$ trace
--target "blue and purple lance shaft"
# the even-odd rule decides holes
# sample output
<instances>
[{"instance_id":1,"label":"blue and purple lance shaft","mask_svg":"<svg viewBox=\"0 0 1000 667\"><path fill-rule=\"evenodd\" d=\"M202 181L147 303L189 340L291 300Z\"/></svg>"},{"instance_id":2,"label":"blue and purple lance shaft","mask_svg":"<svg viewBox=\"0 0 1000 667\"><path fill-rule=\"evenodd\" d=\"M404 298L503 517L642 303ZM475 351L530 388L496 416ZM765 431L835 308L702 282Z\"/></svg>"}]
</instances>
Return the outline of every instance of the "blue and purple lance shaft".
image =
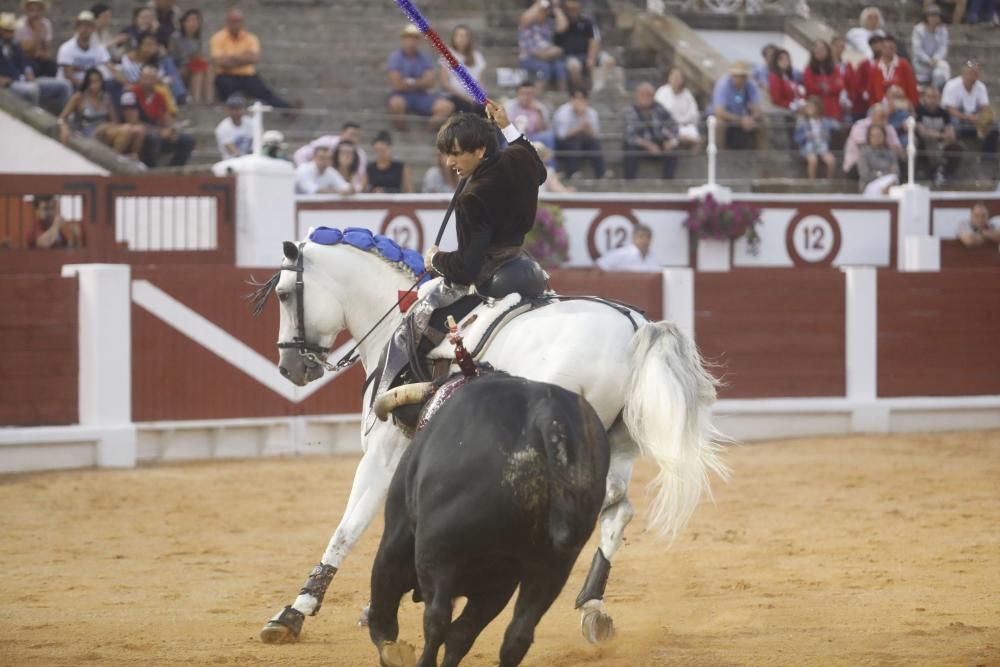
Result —
<instances>
[{"instance_id":1,"label":"blue and purple lance shaft","mask_svg":"<svg viewBox=\"0 0 1000 667\"><path fill-rule=\"evenodd\" d=\"M479 105L485 105L488 100L486 93L480 85L462 64L457 60L452 52L422 14L410 0L395 0L399 7L448 63L450 67Z\"/></svg>"}]
</instances>

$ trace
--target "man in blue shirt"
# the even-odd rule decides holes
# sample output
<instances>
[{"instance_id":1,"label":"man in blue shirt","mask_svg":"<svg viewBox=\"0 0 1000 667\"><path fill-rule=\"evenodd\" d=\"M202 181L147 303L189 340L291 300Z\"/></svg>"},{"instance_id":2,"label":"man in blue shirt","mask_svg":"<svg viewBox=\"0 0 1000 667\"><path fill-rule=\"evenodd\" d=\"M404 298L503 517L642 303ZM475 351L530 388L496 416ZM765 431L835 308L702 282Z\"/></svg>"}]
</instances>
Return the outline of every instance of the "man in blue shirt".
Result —
<instances>
[{"instance_id":1,"label":"man in blue shirt","mask_svg":"<svg viewBox=\"0 0 1000 667\"><path fill-rule=\"evenodd\" d=\"M749 79L750 69L746 63L737 61L732 65L729 75L721 79L716 83L713 94L713 111L717 121L717 140L721 148L736 149L765 148L767 140L760 100L759 90L754 82Z\"/></svg>"},{"instance_id":2,"label":"man in blue shirt","mask_svg":"<svg viewBox=\"0 0 1000 667\"><path fill-rule=\"evenodd\" d=\"M453 102L430 91L434 88L437 69L434 59L419 50L419 42L422 37L420 29L409 23L401 32L402 47L390 55L387 67L389 82L391 90L387 101L393 124L397 130L406 131L406 113L432 117L429 124L432 129L439 127L454 110Z\"/></svg>"}]
</instances>

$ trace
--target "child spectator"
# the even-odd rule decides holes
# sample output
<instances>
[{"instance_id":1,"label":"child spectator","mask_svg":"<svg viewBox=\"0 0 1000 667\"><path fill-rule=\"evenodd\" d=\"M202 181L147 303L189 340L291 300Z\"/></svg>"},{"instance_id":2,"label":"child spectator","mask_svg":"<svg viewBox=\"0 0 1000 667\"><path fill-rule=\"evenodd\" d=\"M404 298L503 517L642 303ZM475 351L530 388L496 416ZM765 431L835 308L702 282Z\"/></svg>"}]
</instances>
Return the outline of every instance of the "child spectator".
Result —
<instances>
[{"instance_id":1,"label":"child spectator","mask_svg":"<svg viewBox=\"0 0 1000 667\"><path fill-rule=\"evenodd\" d=\"M880 102L885 98L885 94L892 85L899 85L912 105L916 106L919 102L916 80L910 63L904 58L897 54L897 44L894 38L890 36L886 36L882 43L879 60L871 70L871 75L869 83L869 99L872 104Z\"/></svg>"},{"instance_id":2,"label":"child spectator","mask_svg":"<svg viewBox=\"0 0 1000 667\"><path fill-rule=\"evenodd\" d=\"M226 101L227 117L222 120L215 129L215 137L222 160L249 154L253 151L253 130L250 123L244 118L246 105L246 99L238 94L234 94Z\"/></svg>"},{"instance_id":3,"label":"child spectator","mask_svg":"<svg viewBox=\"0 0 1000 667\"><path fill-rule=\"evenodd\" d=\"M949 40L948 28L941 22L941 8L934 3L925 8L924 21L915 25L911 35L914 71L918 83L925 85L930 83L940 90L950 78L950 67L947 61Z\"/></svg>"},{"instance_id":4,"label":"child spectator","mask_svg":"<svg viewBox=\"0 0 1000 667\"><path fill-rule=\"evenodd\" d=\"M413 192L412 180L410 168L401 161L393 159L391 135L386 130L378 133L373 141L374 160L368 164L365 176L363 192L395 194Z\"/></svg>"},{"instance_id":5,"label":"child spectator","mask_svg":"<svg viewBox=\"0 0 1000 667\"><path fill-rule=\"evenodd\" d=\"M407 128L406 114L413 114L430 117L431 129L440 126L454 110L452 102L431 92L435 82L435 63L429 56L421 51L419 47L422 34L414 24L408 24L401 32L401 47L390 55L387 68L390 91L387 102L394 127L402 132Z\"/></svg>"},{"instance_id":6,"label":"child spectator","mask_svg":"<svg viewBox=\"0 0 1000 667\"><path fill-rule=\"evenodd\" d=\"M839 126L836 121L822 115L821 110L822 103L818 97L813 96L807 99L802 113L796 121L795 134L795 139L801 154L806 160L809 180L817 179L818 163L821 159L826 166L828 177L833 178L835 166L835 159L830 149L830 143L831 131Z\"/></svg>"},{"instance_id":7,"label":"child spectator","mask_svg":"<svg viewBox=\"0 0 1000 667\"><path fill-rule=\"evenodd\" d=\"M36 76L56 77L58 73L57 63L53 56L53 45L54 33L52 23L46 16L49 4L48 0L25 0L23 4L25 15L18 20L15 27L14 39L20 46L28 65Z\"/></svg>"},{"instance_id":8,"label":"child spectator","mask_svg":"<svg viewBox=\"0 0 1000 667\"><path fill-rule=\"evenodd\" d=\"M678 126L678 138L682 144L694 147L701 145L701 139L698 127L700 115L697 103L686 82L683 72L678 67L672 67L668 73L666 83L657 89L654 100L668 111Z\"/></svg>"},{"instance_id":9,"label":"child spectator","mask_svg":"<svg viewBox=\"0 0 1000 667\"><path fill-rule=\"evenodd\" d=\"M809 63L804 72L803 83L806 94L810 96L817 96L821 102L822 115L839 123L843 117L843 112L841 102L841 95L844 90L844 80L834 60L830 46L824 40L817 40L813 46L811 57Z\"/></svg>"},{"instance_id":10,"label":"child spectator","mask_svg":"<svg viewBox=\"0 0 1000 667\"><path fill-rule=\"evenodd\" d=\"M569 101L559 107L554 114L553 121L558 161L565 176L570 178L578 171L582 160L589 160L592 164L595 178L605 177L605 163L600 138L599 115L588 103L586 90L581 89L573 91Z\"/></svg>"},{"instance_id":11,"label":"child spectator","mask_svg":"<svg viewBox=\"0 0 1000 667\"><path fill-rule=\"evenodd\" d=\"M191 100L197 104L210 102L213 84L207 59L204 53L201 33L202 29L202 13L197 9L190 9L181 16L178 31L171 37L168 51L180 73L182 80L190 92Z\"/></svg>"},{"instance_id":12,"label":"child spectator","mask_svg":"<svg viewBox=\"0 0 1000 667\"><path fill-rule=\"evenodd\" d=\"M450 43L450 49L455 58L465 67L475 80L481 81L487 63L482 53L475 49L472 30L464 25L458 25L452 32ZM481 107L466 88L462 81L442 57L439 64L439 77L441 85L447 92L449 99L458 112L481 113Z\"/></svg>"},{"instance_id":13,"label":"child spectator","mask_svg":"<svg viewBox=\"0 0 1000 667\"><path fill-rule=\"evenodd\" d=\"M949 114L940 105L940 95L934 86L926 86L923 92L922 101L915 113L917 123L916 132L919 150L918 160L922 167L932 174L935 186L941 186L953 175L961 152L961 147L957 142L957 136Z\"/></svg>"},{"instance_id":14,"label":"child spectator","mask_svg":"<svg viewBox=\"0 0 1000 667\"><path fill-rule=\"evenodd\" d=\"M906 122L913 114L913 108L900 87L896 85L892 85L888 90L884 101L888 114L887 122L896 132L900 140L900 144L904 149L908 144L908 132L906 128Z\"/></svg>"},{"instance_id":15,"label":"child spectator","mask_svg":"<svg viewBox=\"0 0 1000 667\"><path fill-rule=\"evenodd\" d=\"M560 5L560 0L535 0L532 5L521 14L519 21L519 31L518 35L520 67L528 72L530 77L542 84L548 84L557 89L563 89L567 78L563 49L555 44L555 34L565 32L569 26L568 20Z\"/></svg>"},{"instance_id":16,"label":"child spectator","mask_svg":"<svg viewBox=\"0 0 1000 667\"><path fill-rule=\"evenodd\" d=\"M860 157L858 162L859 184L859 190L867 196L879 196L887 194L890 187L898 183L899 166L897 156L887 145L885 129L880 125L871 125L868 129L866 144L861 148Z\"/></svg>"},{"instance_id":17,"label":"child spectator","mask_svg":"<svg viewBox=\"0 0 1000 667\"><path fill-rule=\"evenodd\" d=\"M768 87L772 103L779 107L795 111L801 106L802 102L799 86L796 82L788 51L780 48L774 56L769 74Z\"/></svg>"},{"instance_id":18,"label":"child spectator","mask_svg":"<svg viewBox=\"0 0 1000 667\"><path fill-rule=\"evenodd\" d=\"M28 248L61 249L76 248L83 246L83 233L79 223L65 221L58 209L58 201L51 195L35 195L33 201L34 223L27 233L26 244Z\"/></svg>"},{"instance_id":19,"label":"child spectator","mask_svg":"<svg viewBox=\"0 0 1000 667\"><path fill-rule=\"evenodd\" d=\"M72 129L84 136L94 138L113 149L120 154L139 160L144 140L145 132L141 125L122 124L100 71L92 68L86 72L78 92L74 93L58 117L61 141L66 142Z\"/></svg>"},{"instance_id":20,"label":"child spectator","mask_svg":"<svg viewBox=\"0 0 1000 667\"><path fill-rule=\"evenodd\" d=\"M851 129L844 147L843 171L850 174L856 166L860 155L861 149L867 140L869 126L876 125L882 127L886 136L888 146L896 153L898 158L902 159L904 155L898 136L893 128L887 124L888 112L884 105L879 104L871 108L869 116L855 122Z\"/></svg>"}]
</instances>

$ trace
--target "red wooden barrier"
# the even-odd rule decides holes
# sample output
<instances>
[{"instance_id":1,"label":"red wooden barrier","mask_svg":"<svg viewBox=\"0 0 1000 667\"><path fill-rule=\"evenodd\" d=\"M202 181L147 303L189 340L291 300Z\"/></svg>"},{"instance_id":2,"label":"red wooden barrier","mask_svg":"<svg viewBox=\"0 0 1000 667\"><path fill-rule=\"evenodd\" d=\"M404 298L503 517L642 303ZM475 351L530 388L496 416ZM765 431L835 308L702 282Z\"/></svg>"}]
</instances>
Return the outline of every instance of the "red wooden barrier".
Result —
<instances>
[{"instance_id":1,"label":"red wooden barrier","mask_svg":"<svg viewBox=\"0 0 1000 667\"><path fill-rule=\"evenodd\" d=\"M70 424L78 422L78 337L77 280L48 275L8 276L0 275L0 351L0 426L20 425L25 426Z\"/></svg>"}]
</instances>

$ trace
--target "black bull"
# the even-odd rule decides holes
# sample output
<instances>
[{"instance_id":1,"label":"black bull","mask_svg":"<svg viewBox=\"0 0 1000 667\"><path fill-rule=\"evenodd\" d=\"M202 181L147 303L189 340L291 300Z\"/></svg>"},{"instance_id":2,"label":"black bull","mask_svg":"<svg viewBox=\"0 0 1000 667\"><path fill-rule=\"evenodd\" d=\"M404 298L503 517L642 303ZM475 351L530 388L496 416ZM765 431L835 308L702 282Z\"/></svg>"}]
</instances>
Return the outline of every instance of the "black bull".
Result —
<instances>
[{"instance_id":1,"label":"black bull","mask_svg":"<svg viewBox=\"0 0 1000 667\"><path fill-rule=\"evenodd\" d=\"M507 629L500 652L501 667L519 665L533 641L535 626L561 591L580 552L594 528L604 496L610 449L601 421L587 401L560 387L493 373L474 380L456 392L414 438L401 459L390 486L385 507L385 528L373 566L369 634L380 651L383 665L399 664L388 654L398 650L398 610L402 595L414 589L414 598L424 600L424 650L418 666L436 666L440 645L445 645L443 667L458 665L482 630L502 610L520 585L513 618ZM462 614L452 622L454 598L464 596L468 600Z\"/></svg>"}]
</instances>

